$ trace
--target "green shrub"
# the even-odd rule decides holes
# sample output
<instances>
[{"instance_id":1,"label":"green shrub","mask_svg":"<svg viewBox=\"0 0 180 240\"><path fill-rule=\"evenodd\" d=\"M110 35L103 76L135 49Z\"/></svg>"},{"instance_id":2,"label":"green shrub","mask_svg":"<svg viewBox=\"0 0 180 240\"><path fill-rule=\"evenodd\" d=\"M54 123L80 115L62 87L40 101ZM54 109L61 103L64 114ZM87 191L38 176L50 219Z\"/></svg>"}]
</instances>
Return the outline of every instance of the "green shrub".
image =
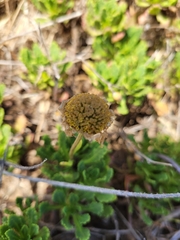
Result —
<instances>
[{"instance_id":1,"label":"green shrub","mask_svg":"<svg viewBox=\"0 0 180 240\"><path fill-rule=\"evenodd\" d=\"M133 170L133 173L140 177L134 182L132 186L133 191L141 192L145 192L149 191L153 193L173 193L180 192L180 186L179 173L173 168L168 166L160 165L149 164L145 161L137 161ZM159 135L156 138L150 139L145 131L144 137L142 142L138 144L139 149L147 156L154 160L164 162L157 155L157 153L161 153L166 155L170 157L180 164L180 153L179 142L175 142L167 136ZM140 215L142 219L147 225L151 225L154 219L162 215L167 215L173 208L173 201L180 201L179 199L159 199L158 201L153 199L139 199L136 201L132 200L131 211L135 203L137 207L137 201L138 201L138 207Z\"/></svg>"},{"instance_id":2,"label":"green shrub","mask_svg":"<svg viewBox=\"0 0 180 240\"><path fill-rule=\"evenodd\" d=\"M49 15L50 18L54 19L62 15L65 15L68 11L68 10L72 9L74 5L74 1L72 0L67 1L61 0L63 1L53 0L32 0L32 2L37 9L42 12Z\"/></svg>"},{"instance_id":3,"label":"green shrub","mask_svg":"<svg viewBox=\"0 0 180 240\"><path fill-rule=\"evenodd\" d=\"M107 94L107 99L110 103L116 101L119 113L126 114L129 112L128 105L133 105L137 106L142 104L144 98L152 89L153 84L158 76L157 68L160 63L150 58L147 54L148 47L145 41L141 40L142 30L141 28L133 27L128 27L130 26L126 17L127 4L124 2L119 2L112 0L108 1L96 0L98 1L88 0L87 26L87 30L93 38L93 42L92 47L93 51L92 56L92 61L87 64L85 63L83 66L84 71L89 75L92 80L93 84ZM122 36L118 39L118 35ZM92 15L96 17L91 18Z\"/></svg>"},{"instance_id":4,"label":"green shrub","mask_svg":"<svg viewBox=\"0 0 180 240\"><path fill-rule=\"evenodd\" d=\"M40 220L40 215L37 210L36 207L32 207L31 205L32 201L28 197L26 200L24 204L23 203L23 199L21 198L17 198L16 201L16 205L21 209L22 213L22 215L18 215L13 212L12 211L8 213L9 216L3 218L3 222L1 226L0 227L0 240L26 240L24 239L31 240L46 240L50 239L50 233L48 228L44 227L40 228L38 224L39 218Z\"/></svg>"},{"instance_id":5,"label":"green shrub","mask_svg":"<svg viewBox=\"0 0 180 240\"><path fill-rule=\"evenodd\" d=\"M95 36L99 36L104 34L107 35L112 35L112 33L118 33L118 32L123 30L124 29L125 21L125 13L127 8L127 4L124 2L117 3L116 1L112 0L105 1L101 0L88 0L87 5L88 12L87 13L87 29L90 33L91 35Z\"/></svg>"},{"instance_id":6,"label":"green shrub","mask_svg":"<svg viewBox=\"0 0 180 240\"><path fill-rule=\"evenodd\" d=\"M84 70L88 73L96 87L97 87L104 91L108 96L107 100L110 102L114 102L115 99L118 104L118 109L119 113L123 114L127 114L129 112L128 108L128 104L137 106L142 104L144 98L153 88L153 84L157 78L160 73L156 70L160 63L159 63L152 59L147 56L147 44L143 41L141 39L142 30L139 28L129 28L126 32L124 39L119 42L112 44L111 38L105 35L99 36L94 40L93 47L93 62L90 62L91 69L84 65ZM104 80L98 77L94 72L94 71L101 75Z\"/></svg>"},{"instance_id":7,"label":"green shrub","mask_svg":"<svg viewBox=\"0 0 180 240\"><path fill-rule=\"evenodd\" d=\"M55 87L55 81L53 78L54 72L53 74L52 64L56 64L59 71L60 77L58 81L58 87L62 87L66 74L66 73L69 68L71 64L67 63L61 64L61 61L65 59L66 53L64 50L60 49L57 43L53 42L50 47L49 52L49 58L45 55L38 44L33 44L32 49L24 48L21 49L20 54L20 59L25 65L27 69L27 75L25 75L21 76L25 79L29 80L32 84L36 85L39 89L43 90L44 89L51 89L54 85Z\"/></svg>"},{"instance_id":8,"label":"green shrub","mask_svg":"<svg viewBox=\"0 0 180 240\"><path fill-rule=\"evenodd\" d=\"M113 174L113 170L108 165L109 159L107 146L103 145L102 149L97 142L90 143L86 140L82 140L80 149L76 151L73 161L69 159L69 150L73 142L74 138L67 138L64 132L60 132L57 146L52 147L50 138L47 136L44 137L44 146L37 150L38 155L44 160L44 157L49 159L47 163L42 166L42 173L50 179L60 181L105 187L109 182ZM56 188L52 195L53 204L46 202L40 203L40 212L44 213L53 209L57 209L60 211L61 219L61 224L67 229L71 229L74 225L76 237L83 240L89 239L90 233L88 229L83 226L91 220L91 214L95 214L102 217L109 217L113 212L113 210L109 203L115 200L117 196L104 194L80 191L68 189Z\"/></svg>"}]
</instances>

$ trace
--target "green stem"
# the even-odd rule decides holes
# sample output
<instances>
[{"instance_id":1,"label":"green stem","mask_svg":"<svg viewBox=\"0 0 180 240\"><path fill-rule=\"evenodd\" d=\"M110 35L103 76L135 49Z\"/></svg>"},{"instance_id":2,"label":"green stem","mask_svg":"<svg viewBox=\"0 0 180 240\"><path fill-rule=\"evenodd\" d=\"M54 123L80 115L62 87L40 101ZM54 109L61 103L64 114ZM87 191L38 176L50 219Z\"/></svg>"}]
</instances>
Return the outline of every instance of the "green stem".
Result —
<instances>
[{"instance_id":1,"label":"green stem","mask_svg":"<svg viewBox=\"0 0 180 240\"><path fill-rule=\"evenodd\" d=\"M77 146L82 138L84 136L80 133L79 133L76 139L71 147L70 151L69 152L69 156L71 160L73 157L74 151Z\"/></svg>"}]
</instances>

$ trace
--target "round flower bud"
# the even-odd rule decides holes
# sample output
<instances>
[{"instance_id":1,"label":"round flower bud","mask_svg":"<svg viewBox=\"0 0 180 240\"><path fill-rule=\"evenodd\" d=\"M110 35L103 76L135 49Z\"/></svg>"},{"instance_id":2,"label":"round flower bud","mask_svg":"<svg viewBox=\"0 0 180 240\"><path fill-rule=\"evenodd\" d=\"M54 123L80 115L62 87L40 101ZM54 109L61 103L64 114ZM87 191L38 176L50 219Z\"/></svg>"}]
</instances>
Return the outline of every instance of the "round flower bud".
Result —
<instances>
[{"instance_id":1,"label":"round flower bud","mask_svg":"<svg viewBox=\"0 0 180 240\"><path fill-rule=\"evenodd\" d=\"M61 123L63 128L67 135L72 136L73 133L77 132L83 134L86 139L91 140L95 140L102 143L107 136L107 132L106 131L112 123L114 119L114 114L112 110L110 110L108 105L106 101L96 95L87 93L82 93L74 96L68 100L63 102L60 107L61 115Z\"/></svg>"}]
</instances>

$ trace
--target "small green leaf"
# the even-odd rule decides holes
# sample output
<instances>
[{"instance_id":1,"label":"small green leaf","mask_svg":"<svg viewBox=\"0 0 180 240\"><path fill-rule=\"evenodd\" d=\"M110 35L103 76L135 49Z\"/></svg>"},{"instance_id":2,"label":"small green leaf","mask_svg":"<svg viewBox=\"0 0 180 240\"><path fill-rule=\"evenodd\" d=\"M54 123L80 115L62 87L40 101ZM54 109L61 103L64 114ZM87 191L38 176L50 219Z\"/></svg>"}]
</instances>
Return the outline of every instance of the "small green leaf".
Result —
<instances>
[{"instance_id":1,"label":"small green leaf","mask_svg":"<svg viewBox=\"0 0 180 240\"><path fill-rule=\"evenodd\" d=\"M0 105L2 103L5 89L5 85L4 84L0 84Z\"/></svg>"},{"instance_id":2,"label":"small green leaf","mask_svg":"<svg viewBox=\"0 0 180 240\"><path fill-rule=\"evenodd\" d=\"M2 108L0 108L0 127L2 125L4 117L4 109Z\"/></svg>"},{"instance_id":3,"label":"small green leaf","mask_svg":"<svg viewBox=\"0 0 180 240\"><path fill-rule=\"evenodd\" d=\"M69 201L71 205L72 203L72 206L77 204L79 200L78 194L76 193L70 193L69 197Z\"/></svg>"},{"instance_id":4,"label":"small green leaf","mask_svg":"<svg viewBox=\"0 0 180 240\"><path fill-rule=\"evenodd\" d=\"M90 237L90 233L89 229L85 228L81 226L80 226L77 228L76 226L75 231L75 235L77 239L82 240L88 240Z\"/></svg>"},{"instance_id":5,"label":"small green leaf","mask_svg":"<svg viewBox=\"0 0 180 240\"><path fill-rule=\"evenodd\" d=\"M103 217L107 217L112 216L113 212L114 214L114 208L113 210L112 206L105 204L104 205L103 211L101 215Z\"/></svg>"},{"instance_id":6,"label":"small green leaf","mask_svg":"<svg viewBox=\"0 0 180 240\"><path fill-rule=\"evenodd\" d=\"M96 197L98 201L106 203L112 202L116 200L117 199L116 195L107 194L97 193L96 193Z\"/></svg>"},{"instance_id":7,"label":"small green leaf","mask_svg":"<svg viewBox=\"0 0 180 240\"><path fill-rule=\"evenodd\" d=\"M8 238L8 240L22 240L24 239L20 238L20 235L12 229L9 229L5 234ZM26 238L27 240L29 239L27 238Z\"/></svg>"},{"instance_id":8,"label":"small green leaf","mask_svg":"<svg viewBox=\"0 0 180 240\"><path fill-rule=\"evenodd\" d=\"M53 194L52 199L55 203L61 204L65 204L66 198L65 190L63 189L56 189Z\"/></svg>"},{"instance_id":9,"label":"small green leaf","mask_svg":"<svg viewBox=\"0 0 180 240\"><path fill-rule=\"evenodd\" d=\"M90 216L87 212L86 214L78 215L74 215L73 217L75 225L77 221L79 225L80 223L82 225L88 223L90 220Z\"/></svg>"},{"instance_id":10,"label":"small green leaf","mask_svg":"<svg viewBox=\"0 0 180 240\"><path fill-rule=\"evenodd\" d=\"M9 218L9 220L8 220L10 228L14 229L19 232L20 232L22 225L23 227L24 221L23 217L15 215L11 215Z\"/></svg>"},{"instance_id":11,"label":"small green leaf","mask_svg":"<svg viewBox=\"0 0 180 240\"><path fill-rule=\"evenodd\" d=\"M5 233L9 228L10 227L6 224L4 224L0 226L0 236L5 234Z\"/></svg>"},{"instance_id":12,"label":"small green leaf","mask_svg":"<svg viewBox=\"0 0 180 240\"><path fill-rule=\"evenodd\" d=\"M52 210L52 206L46 201L45 201L39 204L39 210L40 216L41 216L46 213Z\"/></svg>"},{"instance_id":13,"label":"small green leaf","mask_svg":"<svg viewBox=\"0 0 180 240\"><path fill-rule=\"evenodd\" d=\"M126 99L124 98L122 98L120 102L120 104L117 109L118 109L118 112L124 115L128 114L129 112L128 108L127 107Z\"/></svg>"},{"instance_id":14,"label":"small green leaf","mask_svg":"<svg viewBox=\"0 0 180 240\"><path fill-rule=\"evenodd\" d=\"M29 227L30 236L36 236L39 232L39 226L36 224L32 223Z\"/></svg>"},{"instance_id":15,"label":"small green leaf","mask_svg":"<svg viewBox=\"0 0 180 240\"><path fill-rule=\"evenodd\" d=\"M29 230L28 226L24 224L21 229L20 231L20 235L24 237L30 236L29 231Z\"/></svg>"},{"instance_id":16,"label":"small green leaf","mask_svg":"<svg viewBox=\"0 0 180 240\"><path fill-rule=\"evenodd\" d=\"M23 198L19 197L17 197L16 200L16 204L21 210L25 209L23 207Z\"/></svg>"},{"instance_id":17,"label":"small green leaf","mask_svg":"<svg viewBox=\"0 0 180 240\"><path fill-rule=\"evenodd\" d=\"M50 238L50 233L49 229L45 226L41 228L39 232L38 236L42 238L42 240L49 240Z\"/></svg>"},{"instance_id":18,"label":"small green leaf","mask_svg":"<svg viewBox=\"0 0 180 240\"><path fill-rule=\"evenodd\" d=\"M92 201L94 202L90 202L89 204L82 206L82 209L85 211L96 214L96 215L100 215L103 211L103 203Z\"/></svg>"},{"instance_id":19,"label":"small green leaf","mask_svg":"<svg viewBox=\"0 0 180 240\"><path fill-rule=\"evenodd\" d=\"M31 207L29 208L27 208L24 212L25 218L28 224L30 225L34 223L37 223L38 221L38 216L36 211L35 208Z\"/></svg>"},{"instance_id":20,"label":"small green leaf","mask_svg":"<svg viewBox=\"0 0 180 240\"><path fill-rule=\"evenodd\" d=\"M61 223L64 227L65 229L69 230L73 228L73 226L70 222L69 216L67 215L65 216L61 219Z\"/></svg>"}]
</instances>

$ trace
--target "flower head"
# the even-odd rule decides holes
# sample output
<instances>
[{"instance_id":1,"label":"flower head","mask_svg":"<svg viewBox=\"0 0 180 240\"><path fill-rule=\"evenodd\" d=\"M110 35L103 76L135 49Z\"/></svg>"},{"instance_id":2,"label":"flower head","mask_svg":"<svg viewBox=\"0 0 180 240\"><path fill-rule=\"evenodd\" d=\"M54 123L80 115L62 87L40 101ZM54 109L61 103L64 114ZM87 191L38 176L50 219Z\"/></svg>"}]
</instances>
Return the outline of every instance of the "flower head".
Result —
<instances>
[{"instance_id":1,"label":"flower head","mask_svg":"<svg viewBox=\"0 0 180 240\"><path fill-rule=\"evenodd\" d=\"M110 110L108 105L106 101L96 95L87 93L82 93L74 96L68 100L64 101L60 106L61 116L61 123L64 130L68 136L72 136L76 132L83 134L84 137L89 140L95 140L99 142L99 143L103 143L104 140L107 136L107 129L112 123L114 119L114 114L112 110Z\"/></svg>"}]
</instances>

